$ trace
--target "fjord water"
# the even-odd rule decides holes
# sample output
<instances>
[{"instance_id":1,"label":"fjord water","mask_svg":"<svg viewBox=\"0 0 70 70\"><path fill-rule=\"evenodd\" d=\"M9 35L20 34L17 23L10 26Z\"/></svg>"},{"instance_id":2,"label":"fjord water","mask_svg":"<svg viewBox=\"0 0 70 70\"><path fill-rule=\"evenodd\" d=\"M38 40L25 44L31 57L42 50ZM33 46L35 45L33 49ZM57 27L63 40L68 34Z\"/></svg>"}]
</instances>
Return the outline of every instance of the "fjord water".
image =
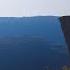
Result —
<instances>
[{"instance_id":1,"label":"fjord water","mask_svg":"<svg viewBox=\"0 0 70 70\"><path fill-rule=\"evenodd\" d=\"M69 60L69 56L67 50L68 52L64 37L62 32L60 23L59 18L60 17L52 16L40 16L36 17L23 17L21 18L17 17L19 18L13 17L4 17L0 18L0 70L47 70L46 66L51 68L51 70L57 70L55 69L60 70L64 65L68 65L70 64Z\"/></svg>"}]
</instances>

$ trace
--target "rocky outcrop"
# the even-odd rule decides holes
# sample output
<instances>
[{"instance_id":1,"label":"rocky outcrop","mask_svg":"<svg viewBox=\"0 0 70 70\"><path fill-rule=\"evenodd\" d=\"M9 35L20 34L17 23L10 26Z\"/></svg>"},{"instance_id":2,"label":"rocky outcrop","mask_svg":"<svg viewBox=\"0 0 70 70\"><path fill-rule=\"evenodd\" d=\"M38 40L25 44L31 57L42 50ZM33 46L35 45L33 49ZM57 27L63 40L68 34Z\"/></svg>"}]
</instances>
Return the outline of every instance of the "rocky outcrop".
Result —
<instances>
[{"instance_id":1,"label":"rocky outcrop","mask_svg":"<svg viewBox=\"0 0 70 70\"><path fill-rule=\"evenodd\" d=\"M62 16L64 17L60 17L61 24L62 30L64 34L65 39L68 46L69 52L70 50L70 16Z\"/></svg>"}]
</instances>

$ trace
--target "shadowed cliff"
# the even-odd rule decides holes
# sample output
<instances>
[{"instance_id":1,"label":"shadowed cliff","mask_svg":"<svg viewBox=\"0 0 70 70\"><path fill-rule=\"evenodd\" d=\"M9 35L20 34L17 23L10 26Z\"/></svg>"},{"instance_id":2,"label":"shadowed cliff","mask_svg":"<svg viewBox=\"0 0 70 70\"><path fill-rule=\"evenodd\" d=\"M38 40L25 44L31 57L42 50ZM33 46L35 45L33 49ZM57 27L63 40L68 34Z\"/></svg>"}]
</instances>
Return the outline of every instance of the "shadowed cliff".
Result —
<instances>
[{"instance_id":1,"label":"shadowed cliff","mask_svg":"<svg viewBox=\"0 0 70 70\"><path fill-rule=\"evenodd\" d=\"M60 17L61 24L62 30L64 34L65 39L67 43L69 51L70 53L70 16L62 16L64 17Z\"/></svg>"}]
</instances>

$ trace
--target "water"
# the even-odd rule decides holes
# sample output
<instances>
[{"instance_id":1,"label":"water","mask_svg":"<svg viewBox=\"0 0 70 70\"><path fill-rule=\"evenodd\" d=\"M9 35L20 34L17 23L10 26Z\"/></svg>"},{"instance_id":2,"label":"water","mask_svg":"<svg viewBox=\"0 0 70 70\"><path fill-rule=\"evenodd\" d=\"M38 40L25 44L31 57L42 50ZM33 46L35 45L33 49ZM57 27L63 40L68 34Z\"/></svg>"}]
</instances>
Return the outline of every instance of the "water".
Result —
<instances>
[{"instance_id":1,"label":"water","mask_svg":"<svg viewBox=\"0 0 70 70\"><path fill-rule=\"evenodd\" d=\"M51 68L51 70L61 70L61 68L65 65L70 65L68 51L64 38L61 28L60 23L58 19L58 17L53 17L50 16L46 17L38 17L28 18L18 19L20 20L14 19L12 21L12 18L8 19L5 19L10 21L4 21L6 20L0 21L1 22L0 27L0 70L47 70L47 66Z\"/></svg>"}]
</instances>

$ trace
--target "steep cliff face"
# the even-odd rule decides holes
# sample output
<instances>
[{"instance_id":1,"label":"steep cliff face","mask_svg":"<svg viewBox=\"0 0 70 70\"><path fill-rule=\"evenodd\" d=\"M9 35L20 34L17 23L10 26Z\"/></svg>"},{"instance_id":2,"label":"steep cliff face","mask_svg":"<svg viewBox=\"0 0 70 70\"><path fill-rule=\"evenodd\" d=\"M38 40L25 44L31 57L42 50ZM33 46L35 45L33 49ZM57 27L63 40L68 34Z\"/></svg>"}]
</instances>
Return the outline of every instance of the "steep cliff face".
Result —
<instances>
[{"instance_id":1,"label":"steep cliff face","mask_svg":"<svg viewBox=\"0 0 70 70\"><path fill-rule=\"evenodd\" d=\"M61 24L62 30L64 34L68 47L70 53L70 16L62 16L64 17L60 17Z\"/></svg>"}]
</instances>

